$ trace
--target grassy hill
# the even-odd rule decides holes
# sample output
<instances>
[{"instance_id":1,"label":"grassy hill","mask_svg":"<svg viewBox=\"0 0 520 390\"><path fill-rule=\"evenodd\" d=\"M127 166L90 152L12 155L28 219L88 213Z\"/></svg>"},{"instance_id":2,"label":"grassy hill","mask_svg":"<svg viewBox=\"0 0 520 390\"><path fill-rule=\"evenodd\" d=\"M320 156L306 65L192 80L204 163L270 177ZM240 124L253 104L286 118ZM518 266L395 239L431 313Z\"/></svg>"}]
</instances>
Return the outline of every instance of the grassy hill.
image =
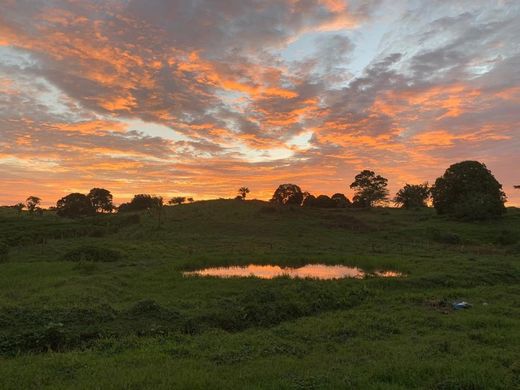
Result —
<instances>
[{"instance_id":1,"label":"grassy hill","mask_svg":"<svg viewBox=\"0 0 520 390\"><path fill-rule=\"evenodd\" d=\"M434 211L275 208L266 202L218 200L165 208L163 214L104 215L84 220L62 219L47 211L43 216L21 215L10 209L0 209L0 240L9 251L0 261L0 388L7 388L277 388L298 389L321 388L355 388L510 389L520 386L520 210L511 208L504 218L480 223L457 222L435 215ZM228 279L185 277L181 272L211 266L252 264L296 265L312 263L355 265L367 270L392 269L407 275L401 278L342 279L333 281L247 278ZM471 309L454 311L450 303L461 298L473 304Z\"/></svg>"}]
</instances>

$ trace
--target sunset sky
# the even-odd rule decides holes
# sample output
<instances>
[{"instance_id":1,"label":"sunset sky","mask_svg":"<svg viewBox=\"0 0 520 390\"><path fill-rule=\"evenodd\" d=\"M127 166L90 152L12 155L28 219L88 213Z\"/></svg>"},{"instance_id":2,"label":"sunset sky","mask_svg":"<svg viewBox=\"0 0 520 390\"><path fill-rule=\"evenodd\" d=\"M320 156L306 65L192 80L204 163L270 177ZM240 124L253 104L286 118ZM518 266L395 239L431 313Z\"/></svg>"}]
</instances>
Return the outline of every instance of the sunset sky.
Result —
<instances>
[{"instance_id":1,"label":"sunset sky","mask_svg":"<svg viewBox=\"0 0 520 390\"><path fill-rule=\"evenodd\" d=\"M200 199L235 196L239 186L249 186L252 198L268 199L280 183L295 183L314 194L352 193L348 186L359 171L368 168L388 178L392 196L405 183L433 182L452 163L469 159L484 162L504 186L510 205L520 206L520 191L512 188L520 179L520 1L466 0L277 0L96 0L0 0L0 204L14 204L36 194L49 206L70 192L86 192L94 186L111 190L118 204L139 192L164 196L185 195Z\"/></svg>"}]
</instances>

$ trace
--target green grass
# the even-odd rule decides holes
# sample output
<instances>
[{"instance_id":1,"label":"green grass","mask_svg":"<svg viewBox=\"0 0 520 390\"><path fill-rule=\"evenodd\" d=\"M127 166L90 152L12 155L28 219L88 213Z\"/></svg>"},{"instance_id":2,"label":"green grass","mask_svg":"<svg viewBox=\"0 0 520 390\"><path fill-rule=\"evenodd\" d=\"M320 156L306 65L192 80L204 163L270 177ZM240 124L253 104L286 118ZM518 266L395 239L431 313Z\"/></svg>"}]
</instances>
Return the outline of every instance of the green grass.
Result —
<instances>
[{"instance_id":1,"label":"green grass","mask_svg":"<svg viewBox=\"0 0 520 390\"><path fill-rule=\"evenodd\" d=\"M41 216L20 215L9 209L0 209L0 242L8 243L9 253L0 260L0 385L1 389L40 388L224 388L301 389L324 388L386 389L520 389L520 210L511 208L504 218L480 223L464 223L437 216L433 210L410 211L393 209L357 210L277 209L264 202L221 200L165 208L161 223L152 215L114 215L76 221L58 218L49 212ZM369 270L386 269L401 271L407 277L391 279L372 278L329 281L243 278L229 279L184 277L181 272L209 266L237 265L251 263L299 266L308 263L345 264ZM470 310L453 311L450 304L460 298L474 304Z\"/></svg>"}]
</instances>

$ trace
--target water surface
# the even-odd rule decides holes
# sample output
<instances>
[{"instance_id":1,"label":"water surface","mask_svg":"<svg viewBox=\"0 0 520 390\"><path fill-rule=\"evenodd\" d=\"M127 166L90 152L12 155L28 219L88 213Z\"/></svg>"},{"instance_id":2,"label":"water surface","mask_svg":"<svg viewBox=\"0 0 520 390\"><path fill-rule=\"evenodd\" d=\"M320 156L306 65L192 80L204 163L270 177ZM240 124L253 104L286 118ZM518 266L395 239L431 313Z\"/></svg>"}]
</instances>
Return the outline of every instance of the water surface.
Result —
<instances>
[{"instance_id":1,"label":"water surface","mask_svg":"<svg viewBox=\"0 0 520 390\"><path fill-rule=\"evenodd\" d=\"M360 279L366 276L389 277L399 277L403 274L393 271L381 271L367 272L357 267L352 267L341 265L309 264L298 268L288 267L282 267L274 265L257 265L251 264L246 266L212 267L184 273L187 276L212 276L225 278L234 277L255 277L265 279L272 279L278 277L303 278L309 278L325 280L347 278L355 278Z\"/></svg>"}]
</instances>

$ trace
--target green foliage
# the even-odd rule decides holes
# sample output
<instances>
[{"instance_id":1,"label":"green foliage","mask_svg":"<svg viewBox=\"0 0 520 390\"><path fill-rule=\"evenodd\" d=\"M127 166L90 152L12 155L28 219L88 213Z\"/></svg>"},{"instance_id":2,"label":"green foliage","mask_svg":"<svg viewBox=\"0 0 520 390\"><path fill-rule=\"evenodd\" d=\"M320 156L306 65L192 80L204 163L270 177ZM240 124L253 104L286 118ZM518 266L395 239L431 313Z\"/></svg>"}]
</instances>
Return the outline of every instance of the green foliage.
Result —
<instances>
[{"instance_id":1,"label":"green foliage","mask_svg":"<svg viewBox=\"0 0 520 390\"><path fill-rule=\"evenodd\" d=\"M112 194L108 190L100 188L92 188L87 196L90 201L92 206L96 212L100 212L111 213L115 208L113 204L113 198Z\"/></svg>"},{"instance_id":2,"label":"green foliage","mask_svg":"<svg viewBox=\"0 0 520 390\"><path fill-rule=\"evenodd\" d=\"M315 203L315 207L322 208L336 208L337 204L335 200L333 200L327 196L325 195L320 195L316 198Z\"/></svg>"},{"instance_id":3,"label":"green foliage","mask_svg":"<svg viewBox=\"0 0 520 390\"><path fill-rule=\"evenodd\" d=\"M119 206L118 211L121 212L129 212L151 210L161 208L163 204L163 198L147 194L139 194L134 196L132 200L128 203L124 203Z\"/></svg>"},{"instance_id":4,"label":"green foliage","mask_svg":"<svg viewBox=\"0 0 520 390\"><path fill-rule=\"evenodd\" d=\"M317 207L316 206L316 198L315 196L311 194L307 194L304 198L302 203L302 207L307 208Z\"/></svg>"},{"instance_id":5,"label":"green foliage","mask_svg":"<svg viewBox=\"0 0 520 390\"><path fill-rule=\"evenodd\" d=\"M92 205L89 199L86 195L79 193L72 193L58 200L56 208L56 212L58 216L71 218L75 218L91 216L95 214L96 210Z\"/></svg>"},{"instance_id":6,"label":"green foliage","mask_svg":"<svg viewBox=\"0 0 520 390\"><path fill-rule=\"evenodd\" d=\"M355 195L353 199L353 205L356 207L360 207L364 208L368 207L372 207L379 204L384 204L388 198L388 188L387 190L388 180L380 175L376 175L375 172L368 170L364 170L355 176L355 180L349 187L355 191Z\"/></svg>"},{"instance_id":7,"label":"green foliage","mask_svg":"<svg viewBox=\"0 0 520 390\"><path fill-rule=\"evenodd\" d=\"M330 198L336 202L336 207L341 208L349 207L351 206L351 202L350 201L344 194L340 193L336 193Z\"/></svg>"},{"instance_id":8,"label":"green foliage","mask_svg":"<svg viewBox=\"0 0 520 390\"><path fill-rule=\"evenodd\" d=\"M63 255L62 259L68 261L72 261L77 262L81 261L104 262L112 262L121 260L124 256L121 252L116 250L88 245L86 245L74 249L69 251Z\"/></svg>"},{"instance_id":9,"label":"green foliage","mask_svg":"<svg viewBox=\"0 0 520 390\"><path fill-rule=\"evenodd\" d=\"M41 203L41 198L34 196L29 196L26 200L26 204L25 206L30 213L32 213L38 210Z\"/></svg>"},{"instance_id":10,"label":"green foliage","mask_svg":"<svg viewBox=\"0 0 520 390\"><path fill-rule=\"evenodd\" d=\"M301 205L303 200L303 194L300 187L294 184L281 184L276 190L272 197L271 202L282 205Z\"/></svg>"},{"instance_id":11,"label":"green foliage","mask_svg":"<svg viewBox=\"0 0 520 390\"><path fill-rule=\"evenodd\" d=\"M503 218L471 224L438 216L433 209L409 210L388 208L368 210L351 208L302 210L259 201L240 202L223 200L198 202L187 207L164 207L163 228L157 231L153 213L100 215L70 221L45 212L41 219L18 215L14 209L0 209L0 239L21 242L9 252L9 261L0 264L0 388L7 388L272 388L476 388L509 389L518 387L520 376L516 346L520 341L520 310L514 298L520 293L519 243L500 245L520 232L520 210L513 208ZM224 279L183 276L182 270L253 263L298 266L311 262L357 266L370 272L381 269L403 271L404 278L390 279L373 277L330 281L241 278ZM116 262L88 261L65 263L60 255L85 246L118 249L125 255ZM473 308L455 312L450 305L458 299L470 302ZM98 229L105 232L103 238L94 238ZM436 229L440 241L432 239Z\"/></svg>"},{"instance_id":12,"label":"green foliage","mask_svg":"<svg viewBox=\"0 0 520 390\"><path fill-rule=\"evenodd\" d=\"M464 161L459 163L451 165L446 171L443 176L437 179L432 189L433 205L439 214L447 214L459 219L470 220L482 220L502 215L507 211L504 205L506 197L502 190L502 186L495 178L485 165L476 161Z\"/></svg>"},{"instance_id":13,"label":"green foliage","mask_svg":"<svg viewBox=\"0 0 520 390\"><path fill-rule=\"evenodd\" d=\"M415 208L426 207L431 191L427 183L416 185L407 184L401 189L397 193L394 199L394 203L398 206L404 208L410 209Z\"/></svg>"}]
</instances>

